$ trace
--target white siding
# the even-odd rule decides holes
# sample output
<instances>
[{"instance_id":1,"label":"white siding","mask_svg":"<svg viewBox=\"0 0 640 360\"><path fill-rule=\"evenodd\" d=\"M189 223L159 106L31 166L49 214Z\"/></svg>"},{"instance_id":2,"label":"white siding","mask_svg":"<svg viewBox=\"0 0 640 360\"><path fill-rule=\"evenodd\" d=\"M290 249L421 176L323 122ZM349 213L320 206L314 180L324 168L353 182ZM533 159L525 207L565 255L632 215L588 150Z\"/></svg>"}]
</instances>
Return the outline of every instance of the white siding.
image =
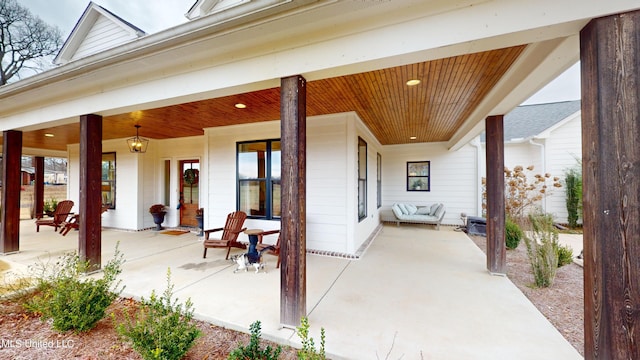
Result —
<instances>
[{"instance_id":1,"label":"white siding","mask_svg":"<svg viewBox=\"0 0 640 360\"><path fill-rule=\"evenodd\" d=\"M200 159L202 152L202 146L203 136L198 137L163 140L151 140L147 152L143 154L130 153L125 139L103 141L102 153L111 152L116 152L116 208L102 215L102 225L106 227L133 230L138 230L155 227L152 218L148 212L148 208L155 203L161 203L163 162L167 158L172 160L172 193L172 204L177 204L178 182L177 164L177 159ZM74 212L78 212L79 200L79 144L69 146L68 154L69 158L68 198L75 201ZM169 208L165 219L164 226L177 226L179 220L177 211L174 206Z\"/></svg>"},{"instance_id":2,"label":"white siding","mask_svg":"<svg viewBox=\"0 0 640 360\"><path fill-rule=\"evenodd\" d=\"M355 201L350 200L351 188L355 183L355 171L347 170L356 149L348 150L348 125L355 120L355 115L347 113L335 115L307 118L307 200L306 204L307 218L306 228L307 248L311 249L342 252L352 252L370 233L360 240L354 241L353 227L350 223L355 217ZM206 219L210 225L222 224L227 214L236 209L236 142L280 138L280 121L212 128L205 131L208 150L208 207L209 211L205 213ZM246 226L265 230L278 229L280 225L279 221L248 219ZM375 200L373 206L375 210Z\"/></svg>"},{"instance_id":3,"label":"white siding","mask_svg":"<svg viewBox=\"0 0 640 360\"><path fill-rule=\"evenodd\" d=\"M145 214L148 207L144 202L145 196L145 188L154 182L155 178L148 170L153 164L153 152L156 144L150 142L147 154L130 154L125 139L115 140L103 141L102 149L103 153L116 152L116 208L102 215L102 225L107 227L136 230L154 226L151 218L146 219ZM75 204L73 212L78 212L80 200L79 177L79 144L69 146L69 169L68 196Z\"/></svg>"},{"instance_id":4,"label":"white siding","mask_svg":"<svg viewBox=\"0 0 640 360\"><path fill-rule=\"evenodd\" d=\"M565 193L564 180L566 172L570 169L578 166L578 159L581 159L582 152L581 133L581 123L580 112L572 119L561 126L553 130L550 137L546 140L547 164L547 170L551 175L559 177L562 181L563 187L554 190L547 200L547 212L553 214L556 220L563 223L567 223L566 197Z\"/></svg>"},{"instance_id":5,"label":"white siding","mask_svg":"<svg viewBox=\"0 0 640 360\"><path fill-rule=\"evenodd\" d=\"M78 47L72 59L73 60L81 58L112 48L130 41L137 37L128 32L117 24L103 16L99 16L91 29Z\"/></svg>"},{"instance_id":6,"label":"white siding","mask_svg":"<svg viewBox=\"0 0 640 360\"><path fill-rule=\"evenodd\" d=\"M564 186L560 188L552 188L552 178L548 182L550 194L540 202L540 206L545 212L553 214L556 221L563 223L567 223L567 214L566 210L564 180L566 172L572 168L578 166L582 151L581 136L581 124L580 111L553 128L542 134L545 136L532 141L537 145L527 142L505 144L505 166L511 169L518 164L526 168L529 164L534 166L530 179L536 174L543 174L548 173L553 177L558 177Z\"/></svg>"},{"instance_id":7,"label":"white siding","mask_svg":"<svg viewBox=\"0 0 640 360\"><path fill-rule=\"evenodd\" d=\"M398 201L410 202L420 206L442 201L447 208L444 224L460 224L460 212L478 216L478 153L475 147L468 145L455 152L448 151L444 143L382 146L353 112L307 118L307 248L353 254L376 229L379 224L379 210L377 206L377 153L382 155L382 209ZM205 129L205 136L177 139L151 140L147 154L133 154L129 152L124 139L103 141L103 152L116 151L117 173L116 210L103 215L103 225L110 227L137 230L154 226L147 210L151 204L163 202L163 165L165 160L171 160L171 203L164 226L178 226L178 212L175 208L178 198L179 175L176 170L181 159L201 159L200 187L200 203L205 209L205 228L222 226L228 213L236 210L236 142L280 138L280 121ZM357 166L358 136L367 141L367 217L358 222L357 209ZM406 161L431 160L431 192L406 192ZM70 147L70 173L69 190L74 201L78 202L78 145ZM280 221L248 219L245 225L249 228L279 229Z\"/></svg>"},{"instance_id":8,"label":"white siding","mask_svg":"<svg viewBox=\"0 0 640 360\"><path fill-rule=\"evenodd\" d=\"M144 189L145 193L144 204L145 202L145 222L146 227L150 227L154 226L153 222L147 211L150 205L164 202L164 185L163 181L164 175L164 160L170 160L170 196L169 203L174 205L168 208L165 218L164 226L173 227L178 226L180 221L177 206L179 199L181 170L179 170L179 160L198 160L202 170L204 136L194 136L194 137L160 140L155 141L158 147L146 168L149 175L144 178L152 177L155 181L147 184ZM201 207L204 200L204 196L205 191L203 187L206 183L201 174L199 181L199 197L198 201Z\"/></svg>"},{"instance_id":9,"label":"white siding","mask_svg":"<svg viewBox=\"0 0 640 360\"><path fill-rule=\"evenodd\" d=\"M443 224L461 225L460 214L465 213L471 216L478 216L479 187L478 186L480 179L485 174L478 174L479 165L477 161L478 155L477 151L482 151L471 145L466 145L459 150L452 152L447 150L446 143L423 143L408 145L393 145L383 146L383 175L382 179L383 197L383 208L388 208L397 202L411 203L417 205L429 205L435 203L443 203L447 209ZM407 161L430 161L430 191L426 192L406 191Z\"/></svg>"},{"instance_id":10,"label":"white siding","mask_svg":"<svg viewBox=\"0 0 640 360\"><path fill-rule=\"evenodd\" d=\"M527 141L522 143L507 143L504 147L504 158L505 166L512 170L516 165L520 165L526 168L531 165L534 166L534 173L543 172L542 150L540 146L531 144Z\"/></svg>"},{"instance_id":11,"label":"white siding","mask_svg":"<svg viewBox=\"0 0 640 360\"><path fill-rule=\"evenodd\" d=\"M353 254L375 230L380 225L379 212L377 205L377 154L382 152L382 147L364 124L354 114L350 124L355 125L349 128L349 138L351 141L351 150L347 152L353 160L350 164L347 183L349 188L353 193L350 198L352 202L348 208L350 212L348 216L353 219L352 223L355 224L353 241L348 244L353 246L346 251ZM357 159L358 145L358 137L362 138L367 144L367 190L366 195L367 201L366 205L367 211L367 217L358 222L358 210L357 206L358 188L358 163Z\"/></svg>"}]
</instances>

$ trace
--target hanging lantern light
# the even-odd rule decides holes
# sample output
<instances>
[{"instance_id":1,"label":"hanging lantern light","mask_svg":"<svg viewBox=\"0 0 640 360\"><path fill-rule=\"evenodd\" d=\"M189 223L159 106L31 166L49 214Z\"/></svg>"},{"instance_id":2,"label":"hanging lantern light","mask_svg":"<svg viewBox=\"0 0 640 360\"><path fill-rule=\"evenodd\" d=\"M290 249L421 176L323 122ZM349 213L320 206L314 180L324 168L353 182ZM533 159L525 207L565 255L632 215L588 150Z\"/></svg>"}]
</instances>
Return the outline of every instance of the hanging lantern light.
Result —
<instances>
[{"instance_id":1,"label":"hanging lantern light","mask_svg":"<svg viewBox=\"0 0 640 360\"><path fill-rule=\"evenodd\" d=\"M136 136L131 138L127 139L127 143L131 153L144 153L146 152L149 141L148 139L143 138L139 137L139 129L142 125L135 125L136 129Z\"/></svg>"}]
</instances>

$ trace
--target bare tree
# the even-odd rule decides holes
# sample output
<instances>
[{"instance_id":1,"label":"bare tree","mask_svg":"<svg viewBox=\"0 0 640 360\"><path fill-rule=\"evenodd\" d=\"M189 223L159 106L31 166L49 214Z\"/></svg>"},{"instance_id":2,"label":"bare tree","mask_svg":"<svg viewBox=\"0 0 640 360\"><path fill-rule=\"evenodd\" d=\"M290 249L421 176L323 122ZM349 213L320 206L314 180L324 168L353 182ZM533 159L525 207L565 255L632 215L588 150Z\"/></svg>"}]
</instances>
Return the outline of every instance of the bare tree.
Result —
<instances>
[{"instance_id":1,"label":"bare tree","mask_svg":"<svg viewBox=\"0 0 640 360\"><path fill-rule=\"evenodd\" d=\"M55 172L66 172L67 168L67 159L65 158L51 158L47 157L43 160L45 160L45 169Z\"/></svg>"},{"instance_id":2,"label":"bare tree","mask_svg":"<svg viewBox=\"0 0 640 360\"><path fill-rule=\"evenodd\" d=\"M33 15L27 8L22 6L15 0L0 0L0 57L1 61L0 74L0 86L8 83L11 78L15 76L19 77L19 72L24 69L39 70L38 61L45 57L55 55L61 46L62 42L61 32L57 27L48 25L38 17Z\"/></svg>"}]
</instances>

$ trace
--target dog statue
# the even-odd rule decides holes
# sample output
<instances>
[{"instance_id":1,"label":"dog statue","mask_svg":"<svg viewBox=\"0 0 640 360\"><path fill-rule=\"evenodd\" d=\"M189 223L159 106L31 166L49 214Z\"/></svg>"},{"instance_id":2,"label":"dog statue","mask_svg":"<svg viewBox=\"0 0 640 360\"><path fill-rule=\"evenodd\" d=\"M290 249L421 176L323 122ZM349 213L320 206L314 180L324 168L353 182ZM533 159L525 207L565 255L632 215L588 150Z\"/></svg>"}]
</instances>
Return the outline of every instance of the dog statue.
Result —
<instances>
[{"instance_id":1,"label":"dog statue","mask_svg":"<svg viewBox=\"0 0 640 360\"><path fill-rule=\"evenodd\" d=\"M249 267L253 266L255 269L255 273L257 273L261 270L264 270L264 265L265 265L262 261L262 252L269 250L275 250L274 246L269 246L259 251L257 256L251 256L251 254L247 253L232 256L230 260L234 262L238 265L234 272L235 273L242 270L248 271Z\"/></svg>"}]
</instances>

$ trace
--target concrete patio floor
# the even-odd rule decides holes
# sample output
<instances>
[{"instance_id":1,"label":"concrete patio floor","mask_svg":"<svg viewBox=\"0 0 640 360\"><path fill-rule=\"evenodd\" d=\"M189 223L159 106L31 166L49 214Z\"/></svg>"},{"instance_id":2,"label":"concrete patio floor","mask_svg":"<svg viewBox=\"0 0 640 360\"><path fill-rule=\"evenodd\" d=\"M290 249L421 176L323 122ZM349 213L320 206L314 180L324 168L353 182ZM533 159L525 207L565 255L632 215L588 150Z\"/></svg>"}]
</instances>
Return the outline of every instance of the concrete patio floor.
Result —
<instances>
[{"instance_id":1,"label":"concrete patio floor","mask_svg":"<svg viewBox=\"0 0 640 360\"><path fill-rule=\"evenodd\" d=\"M321 327L326 330L326 349L329 357L336 359L583 359L580 355L527 299L507 277L488 275L484 253L464 234L443 226L439 232L424 226L384 226L360 259L352 260L307 254L307 310L313 338L319 344ZM299 340L294 331L280 326L280 272L275 267L275 258L267 255L267 273L240 272L234 274L235 264L224 259L225 250L210 249L206 259L202 259L202 242L194 233L172 236L153 231L130 232L104 229L102 237L104 263L111 259L117 242L126 260L121 278L126 287L122 296L148 297L153 289L161 293L166 287L166 272L170 267L176 296L183 302L189 297L193 301L197 318L247 333L249 325L258 319L262 322L263 338L299 347ZM47 226L36 233L33 221L21 221L20 253L2 256L5 261L26 265L49 259L77 249L77 231L63 237Z\"/></svg>"}]
</instances>

